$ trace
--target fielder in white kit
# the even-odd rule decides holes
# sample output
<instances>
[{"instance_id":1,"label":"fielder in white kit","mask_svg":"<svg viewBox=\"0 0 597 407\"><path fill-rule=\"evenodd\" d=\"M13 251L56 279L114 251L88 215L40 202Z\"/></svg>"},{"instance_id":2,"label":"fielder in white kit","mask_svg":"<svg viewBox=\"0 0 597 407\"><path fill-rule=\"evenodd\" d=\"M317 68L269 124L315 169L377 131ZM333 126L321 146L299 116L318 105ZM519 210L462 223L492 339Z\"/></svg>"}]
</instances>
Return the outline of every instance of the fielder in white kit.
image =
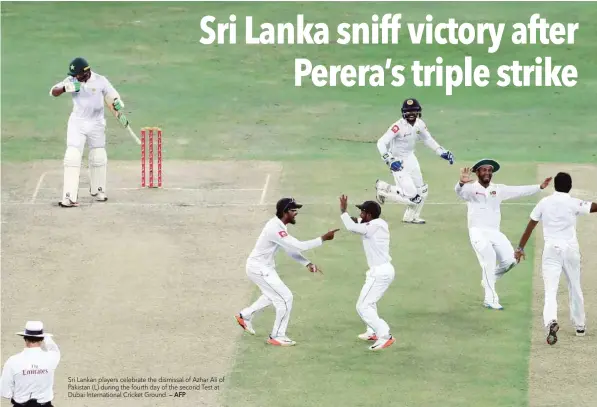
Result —
<instances>
[{"instance_id":1,"label":"fielder in white kit","mask_svg":"<svg viewBox=\"0 0 597 407\"><path fill-rule=\"evenodd\" d=\"M586 319L583 294L581 286L581 258L579 245L576 232L577 217L583 215L597 212L597 203L582 200L577 198L571 197L569 193L572 187L572 177L567 173L559 172L554 179L554 193L540 200L531 212L529 221L514 256L518 262L524 257L524 248L538 222L543 221L544 247L542 257L542 271L545 293L543 315L543 322L547 332L547 344L552 345L557 342L557 333L559 329L557 314L557 295L560 277L563 270L568 282L570 318L577 336L585 336Z\"/></svg>"},{"instance_id":2,"label":"fielder in white kit","mask_svg":"<svg viewBox=\"0 0 597 407\"><path fill-rule=\"evenodd\" d=\"M115 111L121 111L124 105L119 94L107 78L92 71L89 64L84 58L79 57L71 61L67 78L53 86L50 91L50 95L57 97L65 93L71 93L73 102L73 108L68 121L66 151L64 157L64 175L62 200L58 203L62 207L78 207L78 196L80 172L82 163L82 155L87 141L89 150L88 160L89 164L90 194L98 201L103 202L107 201L106 189L107 167L107 158L105 133L106 121L104 115L104 102L112 106ZM120 112L119 120L124 126L128 122L126 116Z\"/></svg>"},{"instance_id":3,"label":"fielder in white kit","mask_svg":"<svg viewBox=\"0 0 597 407\"><path fill-rule=\"evenodd\" d=\"M389 227L386 221L380 218L381 212L381 206L373 201L366 201L362 204L355 206L362 211L359 218L351 218L347 212L348 198L342 194L340 201L341 218L347 230L361 236L369 269L366 273L366 279L359 296L356 307L357 312L366 325L366 332L358 335L359 339L376 342L368 348L373 351L382 350L392 345L395 341L390 332L390 328L386 321L379 317L377 310L377 304L392 283L395 277L395 271L391 262L392 258L389 253L390 238Z\"/></svg>"},{"instance_id":4,"label":"fielder in white kit","mask_svg":"<svg viewBox=\"0 0 597 407\"><path fill-rule=\"evenodd\" d=\"M452 165L454 161L454 154L440 146L430 134L425 123L422 119L422 108L417 100L411 98L404 101L401 109L402 118L392 124L381 138L377 141L377 148L385 163L389 166L396 185L392 185L377 179L376 186L376 194L378 202L382 204L388 199L407 205L403 218L403 223L424 224L424 220L420 218L421 211L428 194L428 185L424 182L418 160L414 154L416 141L421 141L429 148Z\"/></svg>"},{"instance_id":5,"label":"fielder in white kit","mask_svg":"<svg viewBox=\"0 0 597 407\"><path fill-rule=\"evenodd\" d=\"M275 321L267 343L277 346L294 346L296 342L287 337L286 333L293 304L293 294L280 278L276 270L275 255L280 248L284 249L291 257L314 273L320 271L317 266L313 264L303 256L301 252L321 246L324 241L332 240L338 229L332 230L317 238L306 241L299 241L288 233L287 224L296 224L296 217L302 205L297 203L293 198L283 198L278 201L276 207L276 215L267 222L246 262L246 273L249 279L260 288L262 295L251 305L243 309L236 317L238 324L246 331L254 335L256 334L252 326L252 318L265 308L273 304L276 311Z\"/></svg>"},{"instance_id":6,"label":"fielder in white kit","mask_svg":"<svg viewBox=\"0 0 597 407\"><path fill-rule=\"evenodd\" d=\"M500 231L501 215L501 203L504 201L532 195L537 193L548 186L551 178L545 179L541 185L511 186L491 182L493 173L499 170L500 166L496 161L489 159L482 159L472 167L472 171L476 173L478 180L474 182L471 178L471 168L461 168L460 180L455 184L455 192L462 199L467 202L467 216L470 242L476 254L482 270L482 286L485 292L483 306L489 309L503 310L495 287L496 281L517 264L514 255L514 248L506 236Z\"/></svg>"}]
</instances>

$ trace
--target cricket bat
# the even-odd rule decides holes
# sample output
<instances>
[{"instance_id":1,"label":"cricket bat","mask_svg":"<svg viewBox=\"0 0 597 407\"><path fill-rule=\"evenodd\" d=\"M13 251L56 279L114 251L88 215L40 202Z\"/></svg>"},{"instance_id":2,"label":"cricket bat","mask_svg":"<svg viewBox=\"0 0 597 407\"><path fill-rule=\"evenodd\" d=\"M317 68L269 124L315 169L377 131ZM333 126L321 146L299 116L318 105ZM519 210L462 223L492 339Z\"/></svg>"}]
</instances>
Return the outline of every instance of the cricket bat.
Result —
<instances>
[{"instance_id":1,"label":"cricket bat","mask_svg":"<svg viewBox=\"0 0 597 407\"><path fill-rule=\"evenodd\" d=\"M133 139L135 140L138 145L141 145L141 140L140 140L132 129L130 125L130 123L127 118L127 122L124 126L125 128ZM120 113L116 111L112 105L111 104L107 104L108 107L113 114L117 119L119 119Z\"/></svg>"}]
</instances>

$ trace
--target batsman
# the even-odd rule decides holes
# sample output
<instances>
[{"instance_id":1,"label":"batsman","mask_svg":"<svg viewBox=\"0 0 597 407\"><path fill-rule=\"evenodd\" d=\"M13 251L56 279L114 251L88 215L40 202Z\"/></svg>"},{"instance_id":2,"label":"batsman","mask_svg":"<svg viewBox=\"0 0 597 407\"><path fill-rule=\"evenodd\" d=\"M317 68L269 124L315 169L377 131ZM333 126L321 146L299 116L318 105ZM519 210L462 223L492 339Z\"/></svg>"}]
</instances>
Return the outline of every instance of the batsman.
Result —
<instances>
[{"instance_id":1,"label":"batsman","mask_svg":"<svg viewBox=\"0 0 597 407\"><path fill-rule=\"evenodd\" d=\"M77 57L70 62L68 76L62 81L53 86L50 91L50 95L56 97L66 93L71 95L73 103L73 108L68 120L67 131L67 146L63 161L64 167L63 192L59 206L67 208L78 206L78 197L80 173L85 145L88 144L88 157L90 188L90 194L96 201L103 202L107 201L106 189L107 167L107 158L105 133L106 121L104 115L104 103L117 112L119 121L124 125L128 122L126 117L122 112L124 104L119 94L107 78L93 71L85 58Z\"/></svg>"}]
</instances>

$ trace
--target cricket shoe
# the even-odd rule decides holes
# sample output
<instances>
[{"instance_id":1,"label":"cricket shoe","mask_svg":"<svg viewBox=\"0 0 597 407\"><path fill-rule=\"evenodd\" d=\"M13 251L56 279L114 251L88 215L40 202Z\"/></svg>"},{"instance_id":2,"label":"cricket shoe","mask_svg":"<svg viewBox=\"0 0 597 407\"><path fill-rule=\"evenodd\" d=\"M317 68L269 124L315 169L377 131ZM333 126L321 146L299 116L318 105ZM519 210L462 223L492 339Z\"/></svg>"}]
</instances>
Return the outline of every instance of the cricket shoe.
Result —
<instances>
[{"instance_id":1,"label":"cricket shoe","mask_svg":"<svg viewBox=\"0 0 597 407\"><path fill-rule=\"evenodd\" d=\"M557 341L557 333L559 330L559 326L557 322L555 321L551 321L548 328L548 334L546 340L548 345L554 345Z\"/></svg>"},{"instance_id":2,"label":"cricket shoe","mask_svg":"<svg viewBox=\"0 0 597 407\"><path fill-rule=\"evenodd\" d=\"M108 200L108 199L105 193L102 191L101 190L95 194L91 193L91 189L90 191L90 195L95 198L96 201L100 202L104 202Z\"/></svg>"},{"instance_id":3,"label":"cricket shoe","mask_svg":"<svg viewBox=\"0 0 597 407\"><path fill-rule=\"evenodd\" d=\"M403 223L418 224L424 224L427 222L423 219L415 217L415 211L416 207L413 207L409 205L405 211L403 218Z\"/></svg>"},{"instance_id":4,"label":"cricket shoe","mask_svg":"<svg viewBox=\"0 0 597 407\"><path fill-rule=\"evenodd\" d=\"M581 337L585 336L585 327L577 327L576 330L576 336Z\"/></svg>"},{"instance_id":5,"label":"cricket shoe","mask_svg":"<svg viewBox=\"0 0 597 407\"><path fill-rule=\"evenodd\" d=\"M276 346L293 346L297 343L296 342L285 336L281 337L275 337L275 338L270 335L269 340L268 338L267 343Z\"/></svg>"},{"instance_id":6,"label":"cricket shoe","mask_svg":"<svg viewBox=\"0 0 597 407\"><path fill-rule=\"evenodd\" d=\"M388 186L382 187L381 185L383 182L378 179L376 182L375 186L376 190L376 199L382 206L385 202L385 197L379 192L381 191L387 193L389 192L389 184L386 185Z\"/></svg>"},{"instance_id":7,"label":"cricket shoe","mask_svg":"<svg viewBox=\"0 0 597 407\"><path fill-rule=\"evenodd\" d=\"M368 348L370 349L368 350L377 351L387 348L393 344L394 344L395 340L392 336L389 336L389 338L378 338L376 342Z\"/></svg>"},{"instance_id":8,"label":"cricket shoe","mask_svg":"<svg viewBox=\"0 0 597 407\"><path fill-rule=\"evenodd\" d=\"M378 339L378 338L375 333L365 332L365 333L360 334L359 333L358 338L365 341L377 341Z\"/></svg>"},{"instance_id":9,"label":"cricket shoe","mask_svg":"<svg viewBox=\"0 0 597 407\"><path fill-rule=\"evenodd\" d=\"M503 310L503 306L502 306L498 303L496 303L484 302L483 305L485 308L495 310Z\"/></svg>"},{"instance_id":10,"label":"cricket shoe","mask_svg":"<svg viewBox=\"0 0 597 407\"><path fill-rule=\"evenodd\" d=\"M253 335L255 335L256 334L249 320L243 318L242 314L239 313L239 314L235 316L236 319L239 325L246 331Z\"/></svg>"},{"instance_id":11,"label":"cricket shoe","mask_svg":"<svg viewBox=\"0 0 597 407\"><path fill-rule=\"evenodd\" d=\"M423 219L419 218L414 218L416 219L408 220L403 220L403 223L418 224L424 224L427 222Z\"/></svg>"},{"instance_id":12,"label":"cricket shoe","mask_svg":"<svg viewBox=\"0 0 597 407\"><path fill-rule=\"evenodd\" d=\"M69 198L65 198L57 204L61 207L68 208L73 207L77 207L80 205L76 202L71 201Z\"/></svg>"}]
</instances>

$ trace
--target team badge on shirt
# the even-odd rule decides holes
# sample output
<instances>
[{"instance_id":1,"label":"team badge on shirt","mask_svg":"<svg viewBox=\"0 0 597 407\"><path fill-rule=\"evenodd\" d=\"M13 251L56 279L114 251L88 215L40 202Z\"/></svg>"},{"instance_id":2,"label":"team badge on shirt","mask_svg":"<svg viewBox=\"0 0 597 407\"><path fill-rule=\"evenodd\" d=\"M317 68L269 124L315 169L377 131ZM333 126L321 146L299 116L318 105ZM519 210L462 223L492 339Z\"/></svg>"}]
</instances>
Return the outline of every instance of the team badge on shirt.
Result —
<instances>
[{"instance_id":1,"label":"team badge on shirt","mask_svg":"<svg viewBox=\"0 0 597 407\"><path fill-rule=\"evenodd\" d=\"M283 238L287 236L287 232L283 231L279 231L278 234L281 235L279 236Z\"/></svg>"}]
</instances>

